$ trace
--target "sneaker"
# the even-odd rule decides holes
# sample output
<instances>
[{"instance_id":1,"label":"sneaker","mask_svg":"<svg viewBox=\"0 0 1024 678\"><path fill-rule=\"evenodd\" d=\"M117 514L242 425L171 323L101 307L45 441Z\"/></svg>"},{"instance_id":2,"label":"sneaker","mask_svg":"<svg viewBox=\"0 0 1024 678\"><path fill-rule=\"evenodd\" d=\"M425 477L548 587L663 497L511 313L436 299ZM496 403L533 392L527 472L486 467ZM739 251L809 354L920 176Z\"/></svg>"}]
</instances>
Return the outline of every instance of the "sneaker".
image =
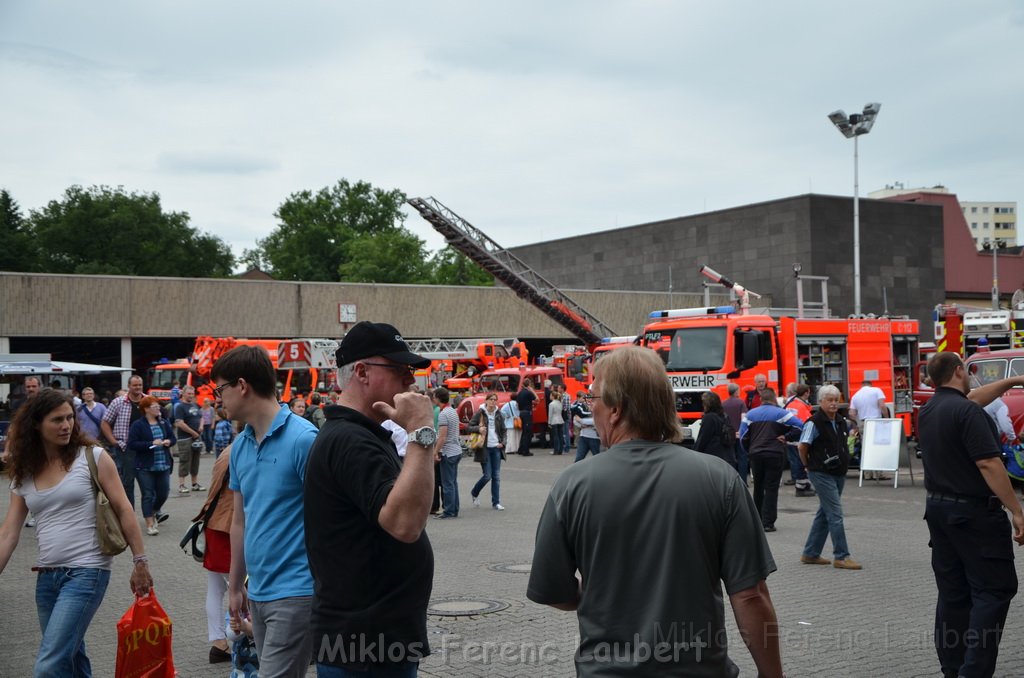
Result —
<instances>
[{"instance_id":1,"label":"sneaker","mask_svg":"<svg viewBox=\"0 0 1024 678\"><path fill-rule=\"evenodd\" d=\"M185 485L184 484L180 484L178 490L179 494L188 494L190 493L190 489Z\"/></svg>"},{"instance_id":2,"label":"sneaker","mask_svg":"<svg viewBox=\"0 0 1024 678\"><path fill-rule=\"evenodd\" d=\"M800 562L806 564L824 565L828 565L832 564L832 561L823 558L819 556L812 557L803 555L800 558Z\"/></svg>"},{"instance_id":3,"label":"sneaker","mask_svg":"<svg viewBox=\"0 0 1024 678\"><path fill-rule=\"evenodd\" d=\"M481 504L480 505L480 501L478 497L472 497L472 505L475 507L479 508Z\"/></svg>"},{"instance_id":4,"label":"sneaker","mask_svg":"<svg viewBox=\"0 0 1024 678\"><path fill-rule=\"evenodd\" d=\"M500 504L496 504L493 506L494 510L503 511L505 510L505 507L499 503Z\"/></svg>"},{"instance_id":5,"label":"sneaker","mask_svg":"<svg viewBox=\"0 0 1024 678\"><path fill-rule=\"evenodd\" d=\"M795 497L812 497L816 496L816 492L812 489L795 489Z\"/></svg>"},{"instance_id":6,"label":"sneaker","mask_svg":"<svg viewBox=\"0 0 1024 678\"><path fill-rule=\"evenodd\" d=\"M205 490L206 492L207 488L197 483L193 483L192 488L191 486L192 491L200 492Z\"/></svg>"},{"instance_id":7,"label":"sneaker","mask_svg":"<svg viewBox=\"0 0 1024 678\"><path fill-rule=\"evenodd\" d=\"M25 523L25 527L34 528L36 524L36 522L34 516L30 515L26 521Z\"/></svg>"},{"instance_id":8,"label":"sneaker","mask_svg":"<svg viewBox=\"0 0 1024 678\"><path fill-rule=\"evenodd\" d=\"M795 485L795 480L791 479L786 479L783 484L787 486L791 486Z\"/></svg>"},{"instance_id":9,"label":"sneaker","mask_svg":"<svg viewBox=\"0 0 1024 678\"><path fill-rule=\"evenodd\" d=\"M838 559L833 562L833 566L838 569L861 570L862 566L851 558L848 557L844 559Z\"/></svg>"},{"instance_id":10,"label":"sneaker","mask_svg":"<svg viewBox=\"0 0 1024 678\"><path fill-rule=\"evenodd\" d=\"M156 523L160 524L164 522L169 518L169 514L158 512L155 515Z\"/></svg>"},{"instance_id":11,"label":"sneaker","mask_svg":"<svg viewBox=\"0 0 1024 678\"><path fill-rule=\"evenodd\" d=\"M764 532L768 533L771 532L775 532L777 531L775 525L770 525L772 526L764 526Z\"/></svg>"},{"instance_id":12,"label":"sneaker","mask_svg":"<svg viewBox=\"0 0 1024 678\"><path fill-rule=\"evenodd\" d=\"M457 518L457 516L455 515L450 514L446 513L440 513L442 514L436 516L435 519L450 519Z\"/></svg>"},{"instance_id":13,"label":"sneaker","mask_svg":"<svg viewBox=\"0 0 1024 678\"><path fill-rule=\"evenodd\" d=\"M154 525L152 526L148 526L146 529L147 534L151 536L157 535L159 532L158 528Z\"/></svg>"}]
</instances>

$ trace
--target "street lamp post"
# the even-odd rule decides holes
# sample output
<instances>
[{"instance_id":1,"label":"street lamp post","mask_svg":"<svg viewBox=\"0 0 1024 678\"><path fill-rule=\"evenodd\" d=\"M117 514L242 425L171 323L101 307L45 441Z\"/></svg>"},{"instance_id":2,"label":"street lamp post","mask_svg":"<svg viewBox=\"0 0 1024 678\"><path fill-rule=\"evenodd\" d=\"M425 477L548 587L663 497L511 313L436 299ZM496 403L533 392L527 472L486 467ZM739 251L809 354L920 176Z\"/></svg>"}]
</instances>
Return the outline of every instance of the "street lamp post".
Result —
<instances>
[{"instance_id":1,"label":"street lamp post","mask_svg":"<svg viewBox=\"0 0 1024 678\"><path fill-rule=\"evenodd\" d=\"M1006 248L1007 244L1005 240L993 237L984 239L982 247L986 251L991 250L993 257L993 275L992 298L992 306L993 310L999 310L999 295L997 258L998 250Z\"/></svg>"},{"instance_id":2,"label":"street lamp post","mask_svg":"<svg viewBox=\"0 0 1024 678\"><path fill-rule=\"evenodd\" d=\"M847 116L843 110L838 110L828 115L829 119L845 137L854 139L854 195L853 199L854 227L854 314L861 315L860 250L859 225L858 137L870 132L880 109L881 103L868 103L861 114L852 114Z\"/></svg>"}]
</instances>

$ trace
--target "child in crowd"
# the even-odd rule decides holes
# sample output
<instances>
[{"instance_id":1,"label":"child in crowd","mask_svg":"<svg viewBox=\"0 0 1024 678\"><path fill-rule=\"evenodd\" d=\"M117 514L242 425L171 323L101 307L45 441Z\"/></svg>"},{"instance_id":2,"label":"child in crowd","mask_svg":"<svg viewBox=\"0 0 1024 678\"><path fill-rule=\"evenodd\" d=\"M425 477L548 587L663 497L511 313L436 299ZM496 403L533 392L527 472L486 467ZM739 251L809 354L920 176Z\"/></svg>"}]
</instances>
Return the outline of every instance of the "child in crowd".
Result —
<instances>
[{"instance_id":1,"label":"child in crowd","mask_svg":"<svg viewBox=\"0 0 1024 678\"><path fill-rule=\"evenodd\" d=\"M229 612L226 617L227 623L226 638L231 647L232 671L229 678L258 678L259 660L254 639L251 618L247 617L239 621L232 620Z\"/></svg>"},{"instance_id":2,"label":"child in crowd","mask_svg":"<svg viewBox=\"0 0 1024 678\"><path fill-rule=\"evenodd\" d=\"M212 399L207 398L203 402L203 404L200 410L201 422L200 434L203 442L206 454L211 454L214 450L213 440L214 436L215 412Z\"/></svg>"},{"instance_id":3,"label":"child in crowd","mask_svg":"<svg viewBox=\"0 0 1024 678\"><path fill-rule=\"evenodd\" d=\"M216 421L214 426L213 443L215 457L219 457L223 450L229 446L233 440L235 435L234 427L229 419L225 409L220 408L216 410Z\"/></svg>"}]
</instances>

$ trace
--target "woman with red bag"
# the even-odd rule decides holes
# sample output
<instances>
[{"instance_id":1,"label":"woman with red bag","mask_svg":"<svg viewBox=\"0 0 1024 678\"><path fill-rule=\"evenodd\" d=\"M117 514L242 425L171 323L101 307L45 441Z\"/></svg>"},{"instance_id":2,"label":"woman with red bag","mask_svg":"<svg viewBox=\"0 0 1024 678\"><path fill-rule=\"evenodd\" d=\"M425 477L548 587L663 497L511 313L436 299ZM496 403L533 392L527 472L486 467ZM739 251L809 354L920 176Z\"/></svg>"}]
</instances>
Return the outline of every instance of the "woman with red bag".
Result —
<instances>
[{"instance_id":1,"label":"woman with red bag","mask_svg":"<svg viewBox=\"0 0 1024 678\"><path fill-rule=\"evenodd\" d=\"M233 516L233 492L228 486L228 475L231 449L229 445L215 460L207 500L193 521L204 519L215 499L217 503L205 524L205 549L203 555L203 566L208 572L206 607L208 623L208 638L210 642L209 663L231 662L231 653L226 641L224 599L227 588L231 554L230 543L230 528Z\"/></svg>"},{"instance_id":2,"label":"woman with red bag","mask_svg":"<svg viewBox=\"0 0 1024 678\"><path fill-rule=\"evenodd\" d=\"M42 640L33 671L36 677L92 677L91 664L85 650L84 636L108 586L113 557L102 554L97 536L95 492L86 454L93 454L98 467L99 484L117 514L120 525L135 558L129 586L136 595L147 595L153 583L144 551L139 526L111 457L80 431L70 397L47 388L26 401L14 415L8 440L12 497L0 534L0 573L5 568L19 540L21 529L29 510L35 515L39 554L37 567L36 598Z\"/></svg>"}]
</instances>

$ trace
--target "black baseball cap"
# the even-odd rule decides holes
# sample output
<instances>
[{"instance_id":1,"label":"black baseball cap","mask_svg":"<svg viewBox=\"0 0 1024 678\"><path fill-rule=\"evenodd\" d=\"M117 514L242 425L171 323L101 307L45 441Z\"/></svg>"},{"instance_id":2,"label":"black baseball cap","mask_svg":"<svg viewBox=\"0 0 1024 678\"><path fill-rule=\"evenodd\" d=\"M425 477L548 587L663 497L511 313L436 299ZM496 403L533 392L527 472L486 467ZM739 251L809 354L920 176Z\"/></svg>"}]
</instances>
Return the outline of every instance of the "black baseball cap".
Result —
<instances>
[{"instance_id":1,"label":"black baseball cap","mask_svg":"<svg viewBox=\"0 0 1024 678\"><path fill-rule=\"evenodd\" d=\"M336 354L337 364L341 366L372 357L381 356L398 363L418 368L426 368L431 364L430 359L411 352L405 341L394 326L384 323L374 323L362 321L352 327L342 340Z\"/></svg>"}]
</instances>

